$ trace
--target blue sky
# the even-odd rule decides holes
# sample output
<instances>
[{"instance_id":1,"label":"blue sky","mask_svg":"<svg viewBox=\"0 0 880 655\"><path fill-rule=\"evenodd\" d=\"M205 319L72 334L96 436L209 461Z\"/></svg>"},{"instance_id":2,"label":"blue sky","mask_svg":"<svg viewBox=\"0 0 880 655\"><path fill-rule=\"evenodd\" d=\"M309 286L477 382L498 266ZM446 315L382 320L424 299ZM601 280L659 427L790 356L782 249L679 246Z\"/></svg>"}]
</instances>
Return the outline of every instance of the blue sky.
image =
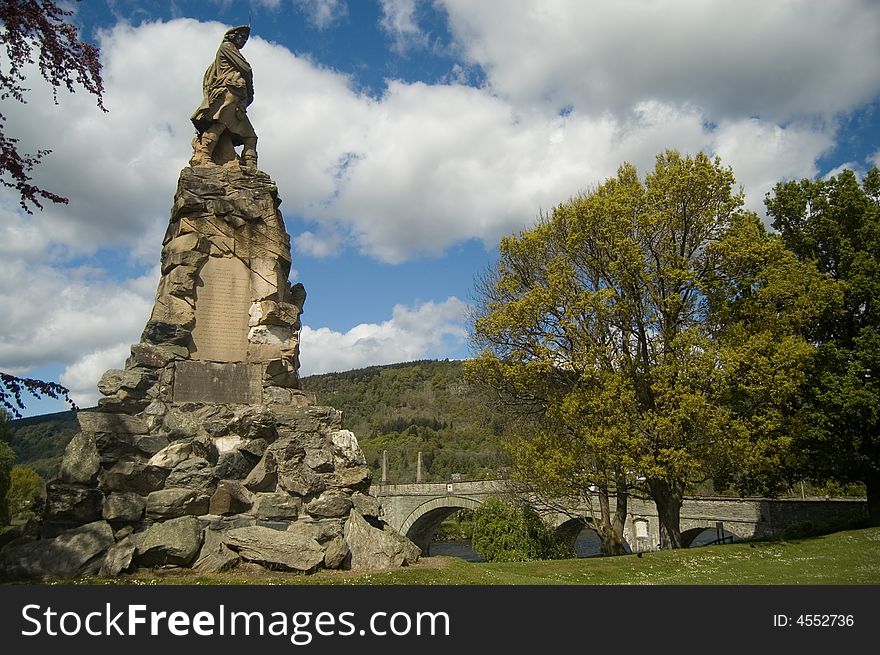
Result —
<instances>
[{"instance_id":1,"label":"blue sky","mask_svg":"<svg viewBox=\"0 0 880 655\"><path fill-rule=\"evenodd\" d=\"M830 175L846 166L861 172L880 162L880 6L868 0L705 1L454 0L85 0L72 6L83 37L101 47L108 113L103 115L85 93L61 94L57 107L39 77L31 75L27 106L1 100L9 134L20 138L24 150L54 149L34 175L41 185L71 198L69 204L26 215L13 195L0 190L0 370L61 381L85 407L96 402L96 381L107 368L122 368L130 344L138 341L157 289L159 256L177 177L189 158L193 129L188 118L201 98L200 79L227 27L251 21L253 32L242 52L254 68L256 94L249 114L259 136L260 166L278 182L285 222L293 240L293 278L308 289L302 338L302 375L423 358L468 357L466 313L475 278L491 264L500 237L530 225L538 213L598 184L628 160L645 172L664 148L715 153L733 169L749 208L762 213L764 194L779 180ZM29 415L64 409L60 402L32 401Z\"/></svg>"}]
</instances>

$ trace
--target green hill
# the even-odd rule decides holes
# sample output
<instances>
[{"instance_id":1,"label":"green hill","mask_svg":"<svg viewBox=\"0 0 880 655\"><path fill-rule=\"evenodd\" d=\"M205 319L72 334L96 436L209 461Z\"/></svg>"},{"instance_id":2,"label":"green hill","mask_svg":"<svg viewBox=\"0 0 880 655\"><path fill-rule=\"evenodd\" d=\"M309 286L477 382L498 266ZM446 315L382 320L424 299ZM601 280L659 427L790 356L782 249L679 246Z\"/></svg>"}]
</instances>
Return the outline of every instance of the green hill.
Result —
<instances>
[{"instance_id":1,"label":"green hill","mask_svg":"<svg viewBox=\"0 0 880 655\"><path fill-rule=\"evenodd\" d=\"M316 393L319 404L332 406L343 411L343 426L355 433L374 474L374 480L380 480L382 450L388 450L388 482L413 482L416 478L416 463L419 450L423 453L423 481L448 481L456 473L463 479L490 479L504 475L508 462L501 450L499 438L508 429L504 417L490 409L485 393L464 381L462 361L423 361L371 367L344 372L304 377L301 387Z\"/></svg>"},{"instance_id":2,"label":"green hill","mask_svg":"<svg viewBox=\"0 0 880 655\"><path fill-rule=\"evenodd\" d=\"M46 480L53 478L57 475L64 449L80 427L73 411L67 411L9 421L10 431L9 445L16 454L16 463L32 467Z\"/></svg>"},{"instance_id":3,"label":"green hill","mask_svg":"<svg viewBox=\"0 0 880 655\"><path fill-rule=\"evenodd\" d=\"M478 389L464 381L462 361L425 361L371 367L344 372L303 377L302 388L316 393L319 404L332 406L343 411L343 426L355 433L373 471L375 481L381 480L381 451L388 450L389 482L414 482L416 477L417 452L423 452L424 481L445 481L458 474L464 479L494 479L505 472L506 460L500 448L498 438L506 429L503 417L489 410L487 399ZM11 435L10 444L17 456L17 463L32 466L47 480L57 474L64 448L79 428L72 411L10 421Z\"/></svg>"}]
</instances>

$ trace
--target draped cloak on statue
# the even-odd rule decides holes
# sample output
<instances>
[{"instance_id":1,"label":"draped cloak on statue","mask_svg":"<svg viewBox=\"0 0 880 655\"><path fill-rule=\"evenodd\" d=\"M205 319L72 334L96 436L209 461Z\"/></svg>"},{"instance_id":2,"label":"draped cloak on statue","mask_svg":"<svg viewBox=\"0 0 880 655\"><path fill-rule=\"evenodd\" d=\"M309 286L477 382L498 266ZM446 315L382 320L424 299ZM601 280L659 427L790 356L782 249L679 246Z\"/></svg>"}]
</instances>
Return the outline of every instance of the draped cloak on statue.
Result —
<instances>
[{"instance_id":1,"label":"draped cloak on statue","mask_svg":"<svg viewBox=\"0 0 880 655\"><path fill-rule=\"evenodd\" d=\"M200 135L214 123L221 122L229 132L234 145L241 145L244 138L255 138L256 134L246 112L246 108L253 101L254 93L252 69L235 44L225 38L219 47L214 61L206 70L203 80L203 101L190 118Z\"/></svg>"}]
</instances>

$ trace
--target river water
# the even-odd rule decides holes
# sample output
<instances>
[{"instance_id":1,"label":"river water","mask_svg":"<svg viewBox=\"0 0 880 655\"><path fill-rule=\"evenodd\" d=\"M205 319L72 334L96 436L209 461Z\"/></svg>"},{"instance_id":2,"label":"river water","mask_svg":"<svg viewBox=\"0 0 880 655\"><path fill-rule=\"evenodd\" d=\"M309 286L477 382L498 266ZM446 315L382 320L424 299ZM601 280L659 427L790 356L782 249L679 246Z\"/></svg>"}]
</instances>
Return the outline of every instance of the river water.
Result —
<instances>
[{"instance_id":1,"label":"river water","mask_svg":"<svg viewBox=\"0 0 880 655\"><path fill-rule=\"evenodd\" d=\"M469 541L449 541L447 542L431 542L428 556L442 555L456 557L472 562L485 562L484 558L474 551ZM601 542L597 534L592 529L585 529L578 536L575 542L575 548L578 558L592 557L601 554ZM702 546L718 538L714 528L703 531L692 543L691 547ZM724 536L736 538L736 536L724 530Z\"/></svg>"}]
</instances>

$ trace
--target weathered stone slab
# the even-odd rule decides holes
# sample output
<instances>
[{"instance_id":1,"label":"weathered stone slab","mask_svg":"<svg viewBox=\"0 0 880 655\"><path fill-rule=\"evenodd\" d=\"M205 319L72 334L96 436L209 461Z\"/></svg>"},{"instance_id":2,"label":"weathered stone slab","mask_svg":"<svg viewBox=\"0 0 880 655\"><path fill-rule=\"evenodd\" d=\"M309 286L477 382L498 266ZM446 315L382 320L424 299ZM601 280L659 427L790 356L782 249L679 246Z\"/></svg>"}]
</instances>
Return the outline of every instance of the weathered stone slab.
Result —
<instances>
[{"instance_id":1,"label":"weathered stone slab","mask_svg":"<svg viewBox=\"0 0 880 655\"><path fill-rule=\"evenodd\" d=\"M82 431L97 433L134 434L141 435L148 433L148 425L144 420L138 417L123 414L88 411L77 412L77 417Z\"/></svg>"},{"instance_id":2,"label":"weathered stone slab","mask_svg":"<svg viewBox=\"0 0 880 655\"><path fill-rule=\"evenodd\" d=\"M94 434L89 432L78 432L66 446L60 469L60 479L68 483L91 484L96 480L100 467L100 458L98 453Z\"/></svg>"},{"instance_id":3,"label":"weathered stone slab","mask_svg":"<svg viewBox=\"0 0 880 655\"><path fill-rule=\"evenodd\" d=\"M261 519L277 519L296 520L302 503L301 499L289 495L285 493L262 492L254 494L253 498L254 500L252 509L250 510L253 515Z\"/></svg>"},{"instance_id":4,"label":"weathered stone slab","mask_svg":"<svg viewBox=\"0 0 880 655\"><path fill-rule=\"evenodd\" d=\"M240 514L246 512L251 509L252 503L251 493L239 483L231 480L221 480L218 484L217 489L211 497L209 507L209 513L216 515Z\"/></svg>"},{"instance_id":5,"label":"weathered stone slab","mask_svg":"<svg viewBox=\"0 0 880 655\"><path fill-rule=\"evenodd\" d=\"M193 516L183 516L150 526L141 537L137 548L136 559L137 563L146 566L152 566L166 564L185 566L189 565L198 554L202 544L203 535L198 519Z\"/></svg>"},{"instance_id":6,"label":"weathered stone slab","mask_svg":"<svg viewBox=\"0 0 880 655\"><path fill-rule=\"evenodd\" d=\"M404 566L416 562L421 554L420 549L408 539L400 535L385 524L380 528L374 527L356 512L351 512L344 531L345 539L351 552L350 568L371 570Z\"/></svg>"},{"instance_id":7,"label":"weathered stone slab","mask_svg":"<svg viewBox=\"0 0 880 655\"><path fill-rule=\"evenodd\" d=\"M255 562L274 570L284 570L310 572L317 570L322 564L324 559L324 550L318 542L301 534L281 531L259 526L231 529L224 538L226 545L241 556L244 560Z\"/></svg>"},{"instance_id":8,"label":"weathered stone slab","mask_svg":"<svg viewBox=\"0 0 880 655\"><path fill-rule=\"evenodd\" d=\"M109 521L138 521L143 517L145 506L145 499L137 493L131 492L116 492L110 494L104 499L103 510L103 518Z\"/></svg>"},{"instance_id":9,"label":"weathered stone slab","mask_svg":"<svg viewBox=\"0 0 880 655\"><path fill-rule=\"evenodd\" d=\"M121 491L129 491L144 495L162 488L169 473L166 469L138 462L120 461L111 468L100 473L98 480L100 489L106 492Z\"/></svg>"},{"instance_id":10,"label":"weathered stone slab","mask_svg":"<svg viewBox=\"0 0 880 655\"><path fill-rule=\"evenodd\" d=\"M249 315L251 304L250 273L242 260L230 257L209 257L199 273L201 284L196 290L195 323L192 332L194 351L192 355L193 359L221 362L245 361L247 357L247 339Z\"/></svg>"},{"instance_id":11,"label":"weathered stone slab","mask_svg":"<svg viewBox=\"0 0 880 655\"><path fill-rule=\"evenodd\" d=\"M182 462L193 456L193 447L191 442L176 442L164 448L151 457L147 462L149 465L156 466L163 468L172 469Z\"/></svg>"},{"instance_id":12,"label":"weathered stone slab","mask_svg":"<svg viewBox=\"0 0 880 655\"><path fill-rule=\"evenodd\" d=\"M307 504L305 508L309 515L318 518L338 518L347 516L352 507L352 501L348 495L337 491L331 490L321 494L318 498Z\"/></svg>"},{"instance_id":13,"label":"weathered stone slab","mask_svg":"<svg viewBox=\"0 0 880 655\"><path fill-rule=\"evenodd\" d=\"M72 578L96 573L101 566L103 560L101 556L114 542L112 528L104 521L96 521L65 532L53 539L46 539L14 546L4 549L0 558L0 571L12 578Z\"/></svg>"},{"instance_id":14,"label":"weathered stone slab","mask_svg":"<svg viewBox=\"0 0 880 655\"><path fill-rule=\"evenodd\" d=\"M208 496L194 489L184 488L165 488L151 493L147 496L146 505L146 512L148 517L162 520L180 517L186 515L201 515L208 512L210 500Z\"/></svg>"},{"instance_id":15,"label":"weathered stone slab","mask_svg":"<svg viewBox=\"0 0 880 655\"><path fill-rule=\"evenodd\" d=\"M114 544L108 549L98 575L102 577L115 577L125 570L131 565L132 559L136 551L136 544L131 538L127 537L122 540Z\"/></svg>"},{"instance_id":16,"label":"weathered stone slab","mask_svg":"<svg viewBox=\"0 0 880 655\"><path fill-rule=\"evenodd\" d=\"M332 540L326 547L324 559L324 568L333 569L341 568L350 554L350 550L344 538L340 536Z\"/></svg>"},{"instance_id":17,"label":"weathered stone slab","mask_svg":"<svg viewBox=\"0 0 880 655\"><path fill-rule=\"evenodd\" d=\"M223 542L221 533L212 529L206 529L204 533L204 541L199 555L192 568L200 573L210 573L223 572L234 568L241 560L240 556L230 550Z\"/></svg>"},{"instance_id":18,"label":"weathered stone slab","mask_svg":"<svg viewBox=\"0 0 880 655\"><path fill-rule=\"evenodd\" d=\"M182 361L177 363L174 377L173 400L176 403L195 402L241 404L261 404L260 369L259 365L243 363L222 363L191 361Z\"/></svg>"},{"instance_id":19,"label":"weathered stone slab","mask_svg":"<svg viewBox=\"0 0 880 655\"><path fill-rule=\"evenodd\" d=\"M76 485L70 485L57 480L47 483L47 496L45 517L48 522L83 524L91 522L101 518L104 496L99 489L87 488Z\"/></svg>"}]
</instances>

